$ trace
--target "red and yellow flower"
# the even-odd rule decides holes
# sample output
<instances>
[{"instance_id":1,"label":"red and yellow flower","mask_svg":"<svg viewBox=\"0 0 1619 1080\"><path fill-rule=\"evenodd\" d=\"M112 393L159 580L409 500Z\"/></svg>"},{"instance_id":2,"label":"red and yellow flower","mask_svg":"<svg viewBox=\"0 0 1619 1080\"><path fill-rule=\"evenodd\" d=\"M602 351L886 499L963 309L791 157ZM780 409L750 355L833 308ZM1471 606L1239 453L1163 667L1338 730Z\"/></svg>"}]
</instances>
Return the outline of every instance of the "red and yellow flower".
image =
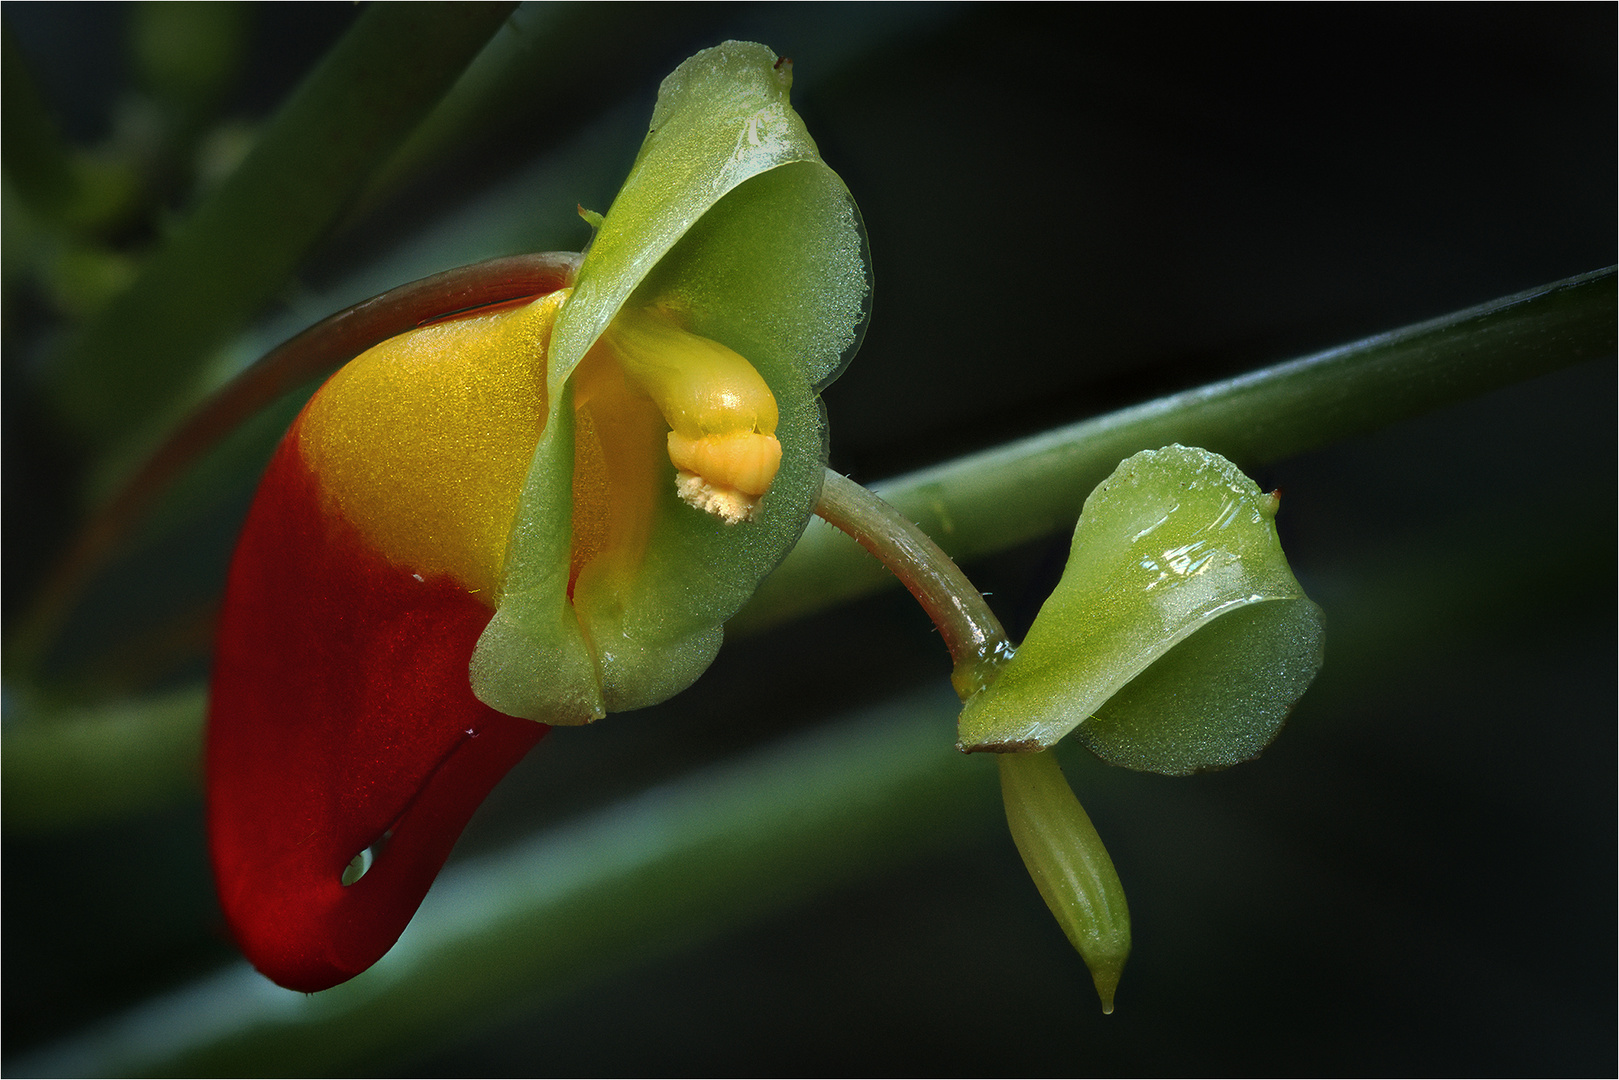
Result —
<instances>
[{"instance_id":1,"label":"red and yellow flower","mask_svg":"<svg viewBox=\"0 0 1619 1080\"><path fill-rule=\"evenodd\" d=\"M870 294L859 214L787 103L789 72L765 47L732 42L693 57L665 81L641 155L572 279L519 306L455 317L388 340L347 364L308 403L274 455L248 517L230 574L216 660L207 754L210 843L219 893L230 926L250 960L281 985L310 992L342 981L372 965L401 934L468 819L492 787L553 724L577 724L661 701L689 685L715 656L727 620L799 537L819 493L826 434L817 394L856 347Z\"/></svg>"}]
</instances>

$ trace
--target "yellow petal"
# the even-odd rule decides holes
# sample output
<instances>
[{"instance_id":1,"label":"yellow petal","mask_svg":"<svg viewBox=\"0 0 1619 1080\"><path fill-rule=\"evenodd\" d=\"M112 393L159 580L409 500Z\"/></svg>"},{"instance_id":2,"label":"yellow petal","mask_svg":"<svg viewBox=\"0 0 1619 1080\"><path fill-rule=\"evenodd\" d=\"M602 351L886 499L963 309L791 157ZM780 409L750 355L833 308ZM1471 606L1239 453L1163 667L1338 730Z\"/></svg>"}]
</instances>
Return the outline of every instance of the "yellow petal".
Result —
<instances>
[{"instance_id":1,"label":"yellow petal","mask_svg":"<svg viewBox=\"0 0 1619 1080\"><path fill-rule=\"evenodd\" d=\"M545 361L552 323L568 291L562 289L517 309L436 324L388 340L351 361L325 384L306 409L299 447L322 484L330 507L356 526L386 557L422 576L448 574L493 606L520 492L546 416Z\"/></svg>"}]
</instances>

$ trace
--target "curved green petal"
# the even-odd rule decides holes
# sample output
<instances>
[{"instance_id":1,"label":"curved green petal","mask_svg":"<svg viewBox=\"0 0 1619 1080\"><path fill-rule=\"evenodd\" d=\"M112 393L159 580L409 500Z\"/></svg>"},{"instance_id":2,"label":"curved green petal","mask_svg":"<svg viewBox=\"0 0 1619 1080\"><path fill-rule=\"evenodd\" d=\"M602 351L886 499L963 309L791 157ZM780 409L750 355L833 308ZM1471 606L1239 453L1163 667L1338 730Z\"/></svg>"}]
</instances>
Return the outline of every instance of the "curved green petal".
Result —
<instances>
[{"instance_id":1,"label":"curved green petal","mask_svg":"<svg viewBox=\"0 0 1619 1080\"><path fill-rule=\"evenodd\" d=\"M791 70L763 45L729 42L692 57L664 81L644 147L589 249L553 334L550 357L550 417L525 486L497 615L479 643L471 671L478 696L500 710L553 723L578 723L610 712L655 704L689 685L710 663L722 639L722 627L796 542L818 498L827 434L817 395L857 347L869 307L870 286L863 225L845 185L824 162L788 99ZM678 312L685 329L720 342L753 363L778 401L782 467L753 520L730 526L679 501L672 466L663 462L646 551L636 574L580 578L576 595L568 599L568 529L525 525L546 516L554 523L574 462L572 427L562 421L568 380L591 347L625 305Z\"/></svg>"},{"instance_id":2,"label":"curved green petal","mask_svg":"<svg viewBox=\"0 0 1619 1080\"><path fill-rule=\"evenodd\" d=\"M1075 731L1075 737L1109 764L1176 776L1223 768L1255 758L1272 741L1322 665L1324 629L1321 608L1303 596L1242 607L1224 615L1180 643L1134 679Z\"/></svg>"},{"instance_id":3,"label":"curved green petal","mask_svg":"<svg viewBox=\"0 0 1619 1080\"><path fill-rule=\"evenodd\" d=\"M644 146L591 245L553 339L551 386L560 386L633 292L650 285L645 301L674 294L690 302L698 333L748 324L788 352L793 367L814 386L824 386L858 342L869 297L863 231L855 205L839 177L826 165L788 98L792 72L764 45L732 41L694 55L663 81ZM787 175L749 185L786 166ZM754 352L731 345L758 365Z\"/></svg>"},{"instance_id":4,"label":"curved green petal","mask_svg":"<svg viewBox=\"0 0 1619 1080\"><path fill-rule=\"evenodd\" d=\"M470 662L470 680L475 694L488 705L505 713L554 724L582 724L606 715L596 665L567 595L572 529L573 416L570 396L565 389L560 410L553 404L545 435L538 446L510 543L499 607L481 636ZM533 513L535 506L549 508L549 512Z\"/></svg>"},{"instance_id":5,"label":"curved green petal","mask_svg":"<svg viewBox=\"0 0 1619 1080\"><path fill-rule=\"evenodd\" d=\"M1253 757L1270 741L1322 663L1322 613L1303 593L1287 564L1274 527L1275 502L1224 457L1176 445L1125 460L1087 499L1063 578L1000 679L963 708L959 735L963 749L1044 749L1071 731L1109 763L1176 775L1230 765Z\"/></svg>"}]
</instances>

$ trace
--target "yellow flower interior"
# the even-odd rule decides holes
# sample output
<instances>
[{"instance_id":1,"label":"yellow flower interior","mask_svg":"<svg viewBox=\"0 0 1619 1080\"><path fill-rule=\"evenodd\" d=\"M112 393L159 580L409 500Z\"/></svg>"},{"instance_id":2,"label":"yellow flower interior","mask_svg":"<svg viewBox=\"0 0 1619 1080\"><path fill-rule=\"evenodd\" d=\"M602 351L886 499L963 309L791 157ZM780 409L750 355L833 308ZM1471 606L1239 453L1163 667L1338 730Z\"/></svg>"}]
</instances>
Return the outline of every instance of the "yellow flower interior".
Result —
<instances>
[{"instance_id":1,"label":"yellow flower interior","mask_svg":"<svg viewBox=\"0 0 1619 1080\"><path fill-rule=\"evenodd\" d=\"M421 575L449 574L492 607L495 603L508 539L523 484L546 417L546 353L555 316L567 296L565 289L515 309L440 323L392 338L351 361L325 384L307 408L301 425L300 448L330 503L387 557Z\"/></svg>"},{"instance_id":2,"label":"yellow flower interior","mask_svg":"<svg viewBox=\"0 0 1619 1080\"><path fill-rule=\"evenodd\" d=\"M564 289L520 307L431 325L388 340L351 361L319 390L301 419L298 446L322 486L329 512L341 513L387 558L423 577L447 573L492 607L496 604L509 536L532 457L545 423L547 355L553 323L569 292ZM732 523L747 519L779 469L775 397L750 363L723 345L683 330L658 313L623 314L572 375L576 423L570 593L583 573L610 589L609 577L634 572L645 550L663 455L678 469L677 490L685 500Z\"/></svg>"},{"instance_id":3,"label":"yellow flower interior","mask_svg":"<svg viewBox=\"0 0 1619 1080\"><path fill-rule=\"evenodd\" d=\"M588 566L592 575L629 574L640 564L650 530L653 503L660 475L665 424L655 405L640 390L630 384L611 356L594 349L574 371L575 447L573 541L570 594Z\"/></svg>"}]
</instances>

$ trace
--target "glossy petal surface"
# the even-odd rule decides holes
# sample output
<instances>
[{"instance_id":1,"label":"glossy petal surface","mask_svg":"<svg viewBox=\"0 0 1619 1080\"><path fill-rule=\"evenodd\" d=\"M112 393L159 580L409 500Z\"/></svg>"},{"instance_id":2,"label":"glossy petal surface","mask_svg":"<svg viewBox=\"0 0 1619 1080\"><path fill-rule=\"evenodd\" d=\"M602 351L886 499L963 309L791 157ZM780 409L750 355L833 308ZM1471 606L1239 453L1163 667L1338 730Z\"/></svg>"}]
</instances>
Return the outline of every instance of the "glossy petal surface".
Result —
<instances>
[{"instance_id":1,"label":"glossy petal surface","mask_svg":"<svg viewBox=\"0 0 1619 1080\"><path fill-rule=\"evenodd\" d=\"M1129 458L1087 498L1062 580L997 682L966 704L960 719L960 743L968 749L1047 748L1072 731L1107 762L1176 775L1234 764L1255 756L1272 738L1322 663L1322 616L1294 579L1275 532L1276 503L1226 459L1207 451L1175 445Z\"/></svg>"},{"instance_id":2,"label":"glossy petal surface","mask_svg":"<svg viewBox=\"0 0 1619 1080\"><path fill-rule=\"evenodd\" d=\"M298 452L296 426L276 454L251 511L232 568L220 633L207 748L209 832L216 882L228 922L244 951L260 970L286 987L313 992L352 977L381 957L403 931L470 816L491 788L548 729L497 713L471 696L465 662L490 613L446 574L423 578L379 556L350 524L323 511L320 486ZM340 883L353 858L369 847L377 853L373 867L351 886Z\"/></svg>"}]
</instances>

